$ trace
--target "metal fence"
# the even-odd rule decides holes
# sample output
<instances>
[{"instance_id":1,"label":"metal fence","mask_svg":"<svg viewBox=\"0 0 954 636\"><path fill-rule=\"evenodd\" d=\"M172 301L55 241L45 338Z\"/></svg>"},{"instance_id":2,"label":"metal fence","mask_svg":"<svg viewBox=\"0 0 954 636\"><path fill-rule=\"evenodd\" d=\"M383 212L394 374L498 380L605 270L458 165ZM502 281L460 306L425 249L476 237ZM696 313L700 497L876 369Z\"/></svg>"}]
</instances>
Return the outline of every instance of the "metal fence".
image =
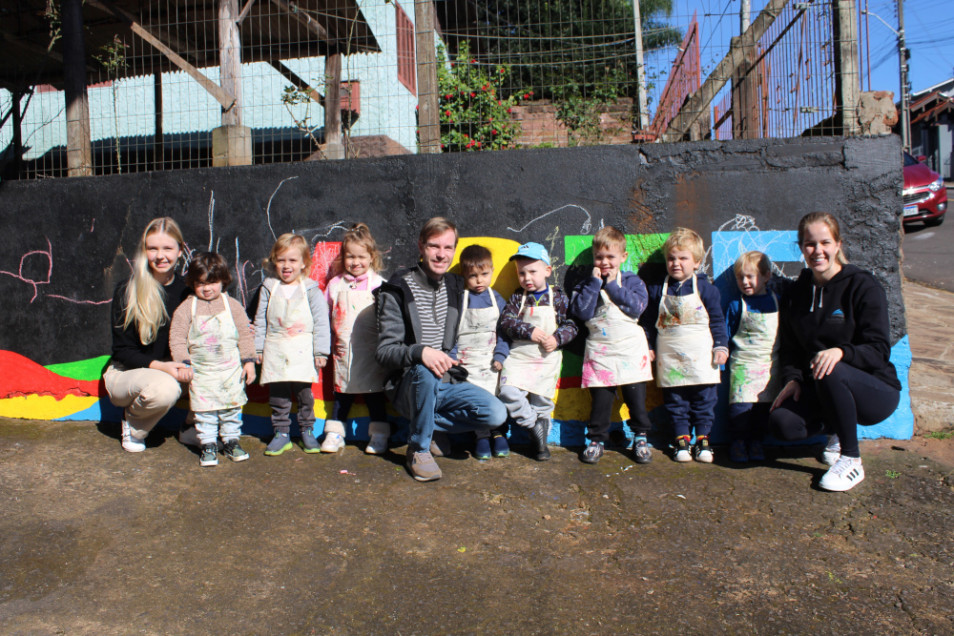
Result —
<instances>
[{"instance_id":1,"label":"metal fence","mask_svg":"<svg viewBox=\"0 0 954 636\"><path fill-rule=\"evenodd\" d=\"M642 0L637 9L630 0L381 0L231 0L139 2L132 0L0 0L0 174L5 178L35 178L304 160L364 157L432 151L476 151L544 146L645 142L674 139L671 122L681 125L687 105L695 104L693 137L797 136L830 120L836 110L832 0L789 2L758 41L745 52L745 63L700 105L697 99L732 48L732 37L740 34L738 7L720 0ZM86 113L77 106L85 92ZM86 52L77 57L76 39Z\"/></svg>"}]
</instances>

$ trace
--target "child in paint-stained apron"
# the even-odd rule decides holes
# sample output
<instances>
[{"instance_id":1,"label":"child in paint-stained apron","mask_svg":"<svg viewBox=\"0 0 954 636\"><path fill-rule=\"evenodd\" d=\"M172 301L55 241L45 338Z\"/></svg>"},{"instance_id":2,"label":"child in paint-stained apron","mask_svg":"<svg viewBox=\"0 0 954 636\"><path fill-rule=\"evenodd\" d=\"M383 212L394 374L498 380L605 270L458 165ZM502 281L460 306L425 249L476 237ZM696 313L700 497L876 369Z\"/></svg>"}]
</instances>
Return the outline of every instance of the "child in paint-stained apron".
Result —
<instances>
[{"instance_id":1,"label":"child in paint-stained apron","mask_svg":"<svg viewBox=\"0 0 954 636\"><path fill-rule=\"evenodd\" d=\"M272 423L275 435L264 452L269 456L277 456L292 448L290 437L292 396L298 397L298 421L302 436L302 444L306 453L321 452L313 431L315 420L312 384L318 381L317 369L325 366L330 349L330 333L327 304L323 293L316 282L305 276L310 269L311 259L307 241L299 235L286 234L279 237L270 254L269 263L279 278L267 278L262 284L255 322L256 331L255 346L261 357L261 385L269 385L269 402L272 412Z\"/></svg>"},{"instance_id":2,"label":"child in paint-stained apron","mask_svg":"<svg viewBox=\"0 0 954 636\"><path fill-rule=\"evenodd\" d=\"M390 428L386 412L386 399L383 389L388 372L376 362L375 355L378 338L374 292L384 281L378 272L382 265L380 253L367 225L363 223L356 223L344 234L335 267L340 273L329 281L326 294L331 313L331 326L334 337L334 400L331 416L325 423L325 438L321 446L321 452L337 452L345 446L346 424L355 397L362 396L370 414L369 441L364 450L369 454L381 454L387 451Z\"/></svg>"}]
</instances>

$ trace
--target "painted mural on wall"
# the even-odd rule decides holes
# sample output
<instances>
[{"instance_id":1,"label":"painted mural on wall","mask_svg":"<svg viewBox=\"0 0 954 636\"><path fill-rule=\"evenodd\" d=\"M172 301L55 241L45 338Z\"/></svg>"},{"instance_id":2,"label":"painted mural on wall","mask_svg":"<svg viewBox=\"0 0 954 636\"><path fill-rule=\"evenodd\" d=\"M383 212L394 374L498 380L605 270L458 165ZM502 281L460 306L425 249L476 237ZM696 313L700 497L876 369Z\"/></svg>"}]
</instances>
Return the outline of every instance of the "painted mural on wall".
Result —
<instances>
[{"instance_id":1,"label":"painted mural on wall","mask_svg":"<svg viewBox=\"0 0 954 636\"><path fill-rule=\"evenodd\" d=\"M475 242L488 247L495 257L495 288L506 298L517 286L514 266L507 261L519 244L530 240L545 243L555 264L552 282L567 288L592 268L591 237L602 225L613 224L627 232L629 259L623 269L645 275L663 263L659 251L671 228L683 224L699 231L707 243L705 270L722 292L724 305L736 294L732 265L741 252L757 249L770 256L779 275L794 277L802 267L794 231L795 221L813 205L781 213L748 214L748 209L762 205L765 194L755 190L729 204L668 164L668 180L647 184L647 175L631 167L640 161L632 148L548 152L556 161L543 170L533 153L501 153L521 170L499 166L492 157L458 158L439 164L429 157L401 158L360 166L348 174L346 164L291 168L273 166L232 171L195 171L188 181L194 192L165 175L77 180L52 184L62 192L0 191L0 204L26 215L39 197L48 202L29 227L4 220L4 248L0 256L0 293L6 300L0 331L0 416L49 420L118 420L121 413L109 403L100 377L109 357L109 305L114 285L129 275L131 256L147 219L168 213L182 224L190 252L211 249L224 255L235 272L231 293L248 307L264 277L262 262L276 236L292 230L309 239L314 257L310 277L324 287L340 247L337 239L353 222L367 221L383 250L387 272L416 261L417 230L428 216L442 213L458 223L461 235L458 251ZM566 352L558 388L551 443L582 444L590 407L589 392L580 387L582 343ZM900 408L887 422L859 430L866 437L908 438L913 432L907 379L911 355L901 313L896 311L892 356L904 388ZM246 434L268 434L267 389L254 385L244 412ZM857 246L880 277L897 276L897 252L872 253L861 234ZM323 372L314 388L319 425L332 405L331 373ZM664 432L660 393L651 390L648 397L654 428ZM351 436L366 436L367 410L356 404ZM692 173L717 184L724 180L725 167L713 171L703 162ZM530 182L520 175L524 163L543 173ZM883 185L860 173L880 191L894 188L894 177L886 176ZM821 200L835 190L820 171L814 178L826 180L818 195ZM610 156L615 163L591 165L592 152ZM843 214L850 247L855 219ZM184 400L170 418L182 418L187 404ZM615 426L629 415L620 403ZM415 173L428 180L427 187L414 185ZM697 208L704 204L713 210L702 218ZM885 215L886 235L891 236L890 215ZM890 145L875 149L885 155L895 149ZM734 167L737 173L751 173L749 167ZM748 175L749 183L758 183L759 175ZM111 192L121 182L124 191Z\"/></svg>"}]
</instances>

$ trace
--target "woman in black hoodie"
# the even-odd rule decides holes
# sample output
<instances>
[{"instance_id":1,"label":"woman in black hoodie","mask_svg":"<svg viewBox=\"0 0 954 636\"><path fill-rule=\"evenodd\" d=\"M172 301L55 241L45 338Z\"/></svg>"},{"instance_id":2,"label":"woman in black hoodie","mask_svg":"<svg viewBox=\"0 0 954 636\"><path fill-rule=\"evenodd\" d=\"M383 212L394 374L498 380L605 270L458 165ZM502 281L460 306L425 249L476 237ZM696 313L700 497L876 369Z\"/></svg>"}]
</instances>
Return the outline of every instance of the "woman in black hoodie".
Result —
<instances>
[{"instance_id":1,"label":"woman in black hoodie","mask_svg":"<svg viewBox=\"0 0 954 636\"><path fill-rule=\"evenodd\" d=\"M783 388L772 405L770 424L776 435L785 440L807 439L824 431L832 435L823 460L831 466L818 484L827 491L847 491L864 479L856 426L876 424L891 415L898 406L901 387L894 367L889 360L890 348L889 323L885 291L872 274L848 263L843 254L839 224L832 214L817 212L802 217L798 227L798 240L807 266L789 292L782 308L780 357Z\"/></svg>"}]
</instances>

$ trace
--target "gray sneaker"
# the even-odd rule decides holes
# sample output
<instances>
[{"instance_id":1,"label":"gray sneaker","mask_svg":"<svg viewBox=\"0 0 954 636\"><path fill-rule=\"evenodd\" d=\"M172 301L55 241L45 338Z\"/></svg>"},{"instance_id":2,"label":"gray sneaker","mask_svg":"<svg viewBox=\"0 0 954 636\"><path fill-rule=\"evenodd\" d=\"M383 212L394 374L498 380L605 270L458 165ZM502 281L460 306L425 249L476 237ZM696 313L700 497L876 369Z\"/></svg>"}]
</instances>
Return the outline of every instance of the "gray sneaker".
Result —
<instances>
[{"instance_id":1,"label":"gray sneaker","mask_svg":"<svg viewBox=\"0 0 954 636\"><path fill-rule=\"evenodd\" d=\"M604 451L604 447L603 443L596 441L591 441L587 447L584 450L581 456L581 461L590 464L595 464L603 457Z\"/></svg>"},{"instance_id":2,"label":"gray sneaker","mask_svg":"<svg viewBox=\"0 0 954 636\"><path fill-rule=\"evenodd\" d=\"M647 440L645 437L635 437L633 445L633 450L635 461L640 464L646 464L652 462L652 452Z\"/></svg>"},{"instance_id":3,"label":"gray sneaker","mask_svg":"<svg viewBox=\"0 0 954 636\"><path fill-rule=\"evenodd\" d=\"M442 473L431 453L427 451L418 451L416 452L408 451L407 458L407 467L412 476L418 481L424 482L437 480L442 477Z\"/></svg>"},{"instance_id":4,"label":"gray sneaker","mask_svg":"<svg viewBox=\"0 0 954 636\"><path fill-rule=\"evenodd\" d=\"M303 449L305 453L313 454L314 453L320 453L321 451L320 447L315 436L314 437L313 429L310 428L302 430L301 436Z\"/></svg>"},{"instance_id":5,"label":"gray sneaker","mask_svg":"<svg viewBox=\"0 0 954 636\"><path fill-rule=\"evenodd\" d=\"M213 443L202 445L200 452L200 466L205 467L214 466L218 465L217 450L217 444Z\"/></svg>"},{"instance_id":6,"label":"gray sneaker","mask_svg":"<svg viewBox=\"0 0 954 636\"><path fill-rule=\"evenodd\" d=\"M272 441L267 446L264 454L268 456L276 456L280 455L286 451L292 449L292 443L288 433L276 433Z\"/></svg>"},{"instance_id":7,"label":"gray sneaker","mask_svg":"<svg viewBox=\"0 0 954 636\"><path fill-rule=\"evenodd\" d=\"M233 462L241 462L249 459L249 455L240 445L238 440L231 440L224 443L223 454Z\"/></svg>"}]
</instances>

